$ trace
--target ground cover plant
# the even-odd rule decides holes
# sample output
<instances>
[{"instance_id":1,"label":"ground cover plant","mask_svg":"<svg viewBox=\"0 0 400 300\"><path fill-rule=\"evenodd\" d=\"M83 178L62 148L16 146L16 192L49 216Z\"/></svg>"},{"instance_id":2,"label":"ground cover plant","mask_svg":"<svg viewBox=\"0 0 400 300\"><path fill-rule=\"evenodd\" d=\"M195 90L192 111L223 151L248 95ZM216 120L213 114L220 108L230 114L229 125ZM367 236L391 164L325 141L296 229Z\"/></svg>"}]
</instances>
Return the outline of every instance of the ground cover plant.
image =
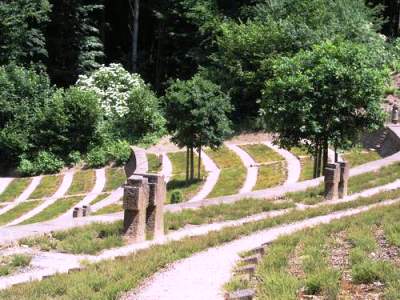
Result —
<instances>
[{"instance_id":1,"label":"ground cover plant","mask_svg":"<svg viewBox=\"0 0 400 300\"><path fill-rule=\"evenodd\" d=\"M29 224L41 222L46 221L53 219L54 219L59 216L66 212L75 205L82 200L82 196L71 196L73 197L68 197L59 199L55 202L36 215L28 219L21 223L22 224Z\"/></svg>"},{"instance_id":2,"label":"ground cover plant","mask_svg":"<svg viewBox=\"0 0 400 300\"><path fill-rule=\"evenodd\" d=\"M6 290L0 291L0 299L34 299L53 298L61 296L65 299L75 299L84 292L91 299L113 299L138 286L144 280L159 270L173 262L190 256L205 249L225 243L260 230L272 227L280 224L289 223L357 206L380 202L393 196L400 197L397 190L397 196L393 193L389 194L382 193L379 197L361 199L357 201L312 209L305 211L295 211L283 216L250 223L234 228L226 228L218 232L211 232L204 236L192 237L162 245L156 246L140 251L121 260L109 261L88 265L84 271L70 274L61 274L38 282L34 282L12 287ZM393 205L390 209L400 210L399 205ZM117 272L118 276L109 276Z\"/></svg>"},{"instance_id":3,"label":"ground cover plant","mask_svg":"<svg viewBox=\"0 0 400 300\"><path fill-rule=\"evenodd\" d=\"M8 202L14 200L27 188L30 183L32 179L30 178L15 178L7 187L4 192L0 195L0 202Z\"/></svg>"},{"instance_id":4,"label":"ground cover plant","mask_svg":"<svg viewBox=\"0 0 400 300\"><path fill-rule=\"evenodd\" d=\"M95 184L96 179L95 172L94 170L82 170L74 173L73 180L71 185L67 193L69 195L85 194L90 192L94 186Z\"/></svg>"},{"instance_id":5,"label":"ground cover plant","mask_svg":"<svg viewBox=\"0 0 400 300\"><path fill-rule=\"evenodd\" d=\"M400 295L399 247L399 243L392 237L398 237L399 231L399 204L390 207L375 209L357 216L350 217L280 238L268 246L266 253L257 269L255 278L250 281L236 277L226 286L229 291L251 287L256 288L256 299L295 299L313 297L321 297L325 299L339 299L351 297L355 295L363 299L377 298L382 299L398 299Z\"/></svg>"},{"instance_id":6,"label":"ground cover plant","mask_svg":"<svg viewBox=\"0 0 400 300\"><path fill-rule=\"evenodd\" d=\"M41 199L43 198L52 196L57 190L61 183L63 178L61 175L53 175L51 176L44 176L41 181L39 185L30 196L30 199Z\"/></svg>"},{"instance_id":7,"label":"ground cover plant","mask_svg":"<svg viewBox=\"0 0 400 300\"><path fill-rule=\"evenodd\" d=\"M126 177L125 172L123 168L106 168L106 184L103 191L105 192L109 192L114 190L122 186L126 180Z\"/></svg>"},{"instance_id":8,"label":"ground cover plant","mask_svg":"<svg viewBox=\"0 0 400 300\"><path fill-rule=\"evenodd\" d=\"M7 212L0 215L0 225L4 225L9 223L25 214L26 213L33 209L42 203L42 201L38 200L34 200L36 201L29 201L23 202L19 204Z\"/></svg>"},{"instance_id":9,"label":"ground cover plant","mask_svg":"<svg viewBox=\"0 0 400 300\"><path fill-rule=\"evenodd\" d=\"M235 194L240 190L244 183L247 175L247 171L243 164L241 160L235 153L224 146L223 146L216 150L207 149L206 152L210 157L216 164L220 170L220 175L217 183L213 190L208 197L210 198L222 196Z\"/></svg>"},{"instance_id":10,"label":"ground cover plant","mask_svg":"<svg viewBox=\"0 0 400 300\"><path fill-rule=\"evenodd\" d=\"M31 257L28 255L19 254L15 255L9 256L4 256L0 257L0 277L2 276L6 276L11 274L14 273L20 269L29 265L31 261Z\"/></svg>"},{"instance_id":11,"label":"ground cover plant","mask_svg":"<svg viewBox=\"0 0 400 300\"><path fill-rule=\"evenodd\" d=\"M171 203L172 198L174 193L181 193L182 197L181 201L187 201L192 197L200 190L203 183L204 183L204 179L193 178L192 180L186 180L186 152L177 152L173 153L168 153L168 156L172 164L173 170L172 178L167 184L167 203ZM198 160L194 160L194 169L198 169ZM200 165L201 173L205 175L204 166Z\"/></svg>"}]
</instances>

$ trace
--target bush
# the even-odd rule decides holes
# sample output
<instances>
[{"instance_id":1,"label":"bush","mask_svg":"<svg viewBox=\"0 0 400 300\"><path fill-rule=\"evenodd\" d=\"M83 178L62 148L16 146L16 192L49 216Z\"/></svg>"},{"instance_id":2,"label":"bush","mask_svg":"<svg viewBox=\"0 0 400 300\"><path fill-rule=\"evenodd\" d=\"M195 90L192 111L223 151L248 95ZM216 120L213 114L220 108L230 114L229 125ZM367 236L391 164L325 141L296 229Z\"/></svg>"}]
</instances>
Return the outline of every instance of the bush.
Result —
<instances>
[{"instance_id":1,"label":"bush","mask_svg":"<svg viewBox=\"0 0 400 300\"><path fill-rule=\"evenodd\" d=\"M112 161L116 163L116 165L122 165L128 161L131 155L131 151L130 144L125 141L119 140L116 142L112 143L108 145L107 150L108 161Z\"/></svg>"},{"instance_id":2,"label":"bush","mask_svg":"<svg viewBox=\"0 0 400 300\"><path fill-rule=\"evenodd\" d=\"M171 204L175 204L180 203L183 201L183 195L181 191L180 190L176 190L171 193Z\"/></svg>"},{"instance_id":3,"label":"bush","mask_svg":"<svg viewBox=\"0 0 400 300\"><path fill-rule=\"evenodd\" d=\"M92 168L96 168L105 166L107 163L107 154L104 148L102 147L95 147L87 153L86 158L86 160L88 167Z\"/></svg>"},{"instance_id":4,"label":"bush","mask_svg":"<svg viewBox=\"0 0 400 300\"><path fill-rule=\"evenodd\" d=\"M32 176L42 174L51 174L58 173L64 166L64 162L51 152L40 151L33 161L29 160L26 156L22 156L20 163L18 167L18 171L21 175L26 176Z\"/></svg>"},{"instance_id":5,"label":"bush","mask_svg":"<svg viewBox=\"0 0 400 300\"><path fill-rule=\"evenodd\" d=\"M23 176L29 176L34 175L35 171L34 164L29 160L25 157L24 157L22 158L21 159L19 165L17 169L18 173L19 173Z\"/></svg>"},{"instance_id":6,"label":"bush","mask_svg":"<svg viewBox=\"0 0 400 300\"><path fill-rule=\"evenodd\" d=\"M68 156L67 160L68 164L72 166L73 165L78 165L81 161L81 153L78 151L72 151Z\"/></svg>"}]
</instances>

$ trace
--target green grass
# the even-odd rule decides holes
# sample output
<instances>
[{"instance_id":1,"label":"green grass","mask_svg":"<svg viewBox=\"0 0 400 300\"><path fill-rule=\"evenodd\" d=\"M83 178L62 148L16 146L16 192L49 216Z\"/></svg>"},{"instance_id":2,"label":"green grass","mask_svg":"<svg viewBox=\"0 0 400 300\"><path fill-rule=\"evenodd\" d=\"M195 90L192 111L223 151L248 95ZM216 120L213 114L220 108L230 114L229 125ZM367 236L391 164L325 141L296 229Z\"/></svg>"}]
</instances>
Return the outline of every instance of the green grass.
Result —
<instances>
[{"instance_id":1,"label":"green grass","mask_svg":"<svg viewBox=\"0 0 400 300\"><path fill-rule=\"evenodd\" d=\"M285 182L287 175L286 164L283 160L269 165L263 165L259 167L256 185L253 190L259 190L273 187L281 185Z\"/></svg>"},{"instance_id":2,"label":"green grass","mask_svg":"<svg viewBox=\"0 0 400 300\"><path fill-rule=\"evenodd\" d=\"M266 163L285 160L284 159L284 158L275 151L269 147L263 144L250 144L246 145L240 145L240 149L241 148L245 151L258 163Z\"/></svg>"},{"instance_id":3,"label":"green grass","mask_svg":"<svg viewBox=\"0 0 400 300\"><path fill-rule=\"evenodd\" d=\"M148 164L150 173L158 173L160 172L162 167L161 156L155 155L157 154L147 153Z\"/></svg>"},{"instance_id":4,"label":"green grass","mask_svg":"<svg viewBox=\"0 0 400 300\"><path fill-rule=\"evenodd\" d=\"M109 224L99 223L94 223L84 227L84 231L82 228L76 228L64 231L52 232L50 237L47 235L37 237L27 238L20 241L20 245L27 245L31 247L37 247L44 251L54 250L76 254L98 254L101 250L123 246L123 241L121 233L122 222L117 222Z\"/></svg>"},{"instance_id":5,"label":"green grass","mask_svg":"<svg viewBox=\"0 0 400 300\"><path fill-rule=\"evenodd\" d=\"M30 196L30 199L40 199L51 196L56 192L62 181L62 176L57 175L54 175L50 176L44 176L41 181L39 185Z\"/></svg>"},{"instance_id":6,"label":"green grass","mask_svg":"<svg viewBox=\"0 0 400 300\"><path fill-rule=\"evenodd\" d=\"M201 167L201 178L200 180L197 178L191 181L186 182L186 152L176 152L174 153L169 153L168 156L172 164L173 170L173 174L171 179L167 185L167 203L170 203L172 193L177 190L181 191L183 196L183 200L186 201L193 197L200 189L203 183L202 177L206 176L203 164ZM194 159L194 164L195 176L197 176L198 160L196 155Z\"/></svg>"},{"instance_id":7,"label":"green grass","mask_svg":"<svg viewBox=\"0 0 400 300\"><path fill-rule=\"evenodd\" d=\"M371 197L348 203L343 203L338 205L322 207L305 211L295 211L283 216L246 224L242 226L226 228L217 232L212 232L203 236L185 238L179 241L174 241L164 245L157 245L128 256L122 259L113 261L106 261L94 264L88 265L86 269L80 272L69 274L62 274L37 282L32 282L16 286L0 292L0 299L12 300L61 298L66 299L80 299L84 294L86 299L116 299L123 293L138 287L145 279L175 261L186 258L207 248L214 247L260 230L272 227L281 224L294 222L340 210L367 204L372 202ZM388 209L395 211L400 211L400 205L394 205ZM385 197L373 198L377 202L382 201Z\"/></svg>"},{"instance_id":8,"label":"green grass","mask_svg":"<svg viewBox=\"0 0 400 300\"><path fill-rule=\"evenodd\" d=\"M298 291L302 290L309 295L316 295L323 299L337 299L342 287L348 288L349 285L369 284L378 281L384 284L383 299L400 299L400 270L392 262L371 258L370 254L378 248L373 232L378 227L395 226L400 227L400 204L389 207L378 208L362 214L335 221L327 225L321 225L315 228L304 230L294 234L280 238L269 246L267 252L262 261L258 266L256 273L256 299L298 299ZM340 233L350 243L349 260L350 265L346 268L351 272L352 281L342 285L341 281L343 269L334 269L331 263L332 247L337 243L336 236ZM288 260L295 248L300 242L303 244L301 253L297 253L304 275L296 276L288 272ZM231 282L226 287L236 290L235 286L236 278L232 278Z\"/></svg>"},{"instance_id":9,"label":"green grass","mask_svg":"<svg viewBox=\"0 0 400 300\"><path fill-rule=\"evenodd\" d=\"M33 201L23 202L19 204L12 209L3 214L0 215L0 225L4 225L9 223L25 214L26 213L33 209L42 203L43 202L39 200L37 201Z\"/></svg>"},{"instance_id":10,"label":"green grass","mask_svg":"<svg viewBox=\"0 0 400 300\"><path fill-rule=\"evenodd\" d=\"M20 269L29 265L31 261L31 257L27 255L18 254L16 255L8 256L4 256L0 257L0 277L9 275L15 272L19 269Z\"/></svg>"},{"instance_id":11,"label":"green grass","mask_svg":"<svg viewBox=\"0 0 400 300\"><path fill-rule=\"evenodd\" d=\"M31 182L33 180L30 178L16 178L9 184L5 190L0 196L0 202L8 202L16 199L28 186Z\"/></svg>"},{"instance_id":12,"label":"green grass","mask_svg":"<svg viewBox=\"0 0 400 300\"><path fill-rule=\"evenodd\" d=\"M125 183L126 179L126 177L125 172L123 168L107 168L106 171L106 183L105 187L103 191L108 192L110 192L120 187Z\"/></svg>"},{"instance_id":13,"label":"green grass","mask_svg":"<svg viewBox=\"0 0 400 300\"><path fill-rule=\"evenodd\" d=\"M67 193L67 195L72 195L85 194L90 192L94 186L95 184L96 179L95 172L94 170L85 170L83 171L79 171L74 174L73 180L71 185Z\"/></svg>"},{"instance_id":14,"label":"green grass","mask_svg":"<svg viewBox=\"0 0 400 300\"><path fill-rule=\"evenodd\" d=\"M92 200L90 204L93 205L103 200L109 196L110 196L110 193L101 193L103 194L99 194L93 201Z\"/></svg>"},{"instance_id":15,"label":"green grass","mask_svg":"<svg viewBox=\"0 0 400 300\"><path fill-rule=\"evenodd\" d=\"M210 157L217 165L221 171L218 181L215 187L208 197L210 198L228 195L232 195L238 193L242 187L246 179L247 171L243 164L241 160L235 153L231 151L223 145L220 149L216 150L205 150Z\"/></svg>"},{"instance_id":16,"label":"green grass","mask_svg":"<svg viewBox=\"0 0 400 300\"><path fill-rule=\"evenodd\" d=\"M122 204L123 203L114 203L102 208L97 211L91 214L94 215L101 215L114 213L123 211Z\"/></svg>"},{"instance_id":17,"label":"green grass","mask_svg":"<svg viewBox=\"0 0 400 300\"><path fill-rule=\"evenodd\" d=\"M303 181L312 179L313 175L314 163L312 155L309 154L306 148L302 147L294 147L290 149L290 152L296 156L297 156L300 161L301 165L301 170L300 177L299 181Z\"/></svg>"},{"instance_id":18,"label":"green grass","mask_svg":"<svg viewBox=\"0 0 400 300\"><path fill-rule=\"evenodd\" d=\"M373 161L381 159L381 157L377 152L377 151L361 149L359 148L355 148L343 154L342 157L345 161L349 162L351 167L353 167L367 163Z\"/></svg>"},{"instance_id":19,"label":"green grass","mask_svg":"<svg viewBox=\"0 0 400 300\"><path fill-rule=\"evenodd\" d=\"M47 221L55 218L61 215L66 212L75 205L82 200L82 196L75 196L77 197L73 197L63 198L58 200L54 203L43 210L43 211L29 219L25 220L22 224L29 224Z\"/></svg>"}]
</instances>

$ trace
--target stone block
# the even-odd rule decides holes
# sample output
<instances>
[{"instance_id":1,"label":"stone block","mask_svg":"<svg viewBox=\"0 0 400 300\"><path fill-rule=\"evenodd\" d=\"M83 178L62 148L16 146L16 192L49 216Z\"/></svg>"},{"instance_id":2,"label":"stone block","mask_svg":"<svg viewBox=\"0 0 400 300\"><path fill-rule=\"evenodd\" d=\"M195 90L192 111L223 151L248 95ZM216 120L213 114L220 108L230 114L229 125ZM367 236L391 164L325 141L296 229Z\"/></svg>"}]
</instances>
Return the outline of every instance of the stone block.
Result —
<instances>
[{"instance_id":1,"label":"stone block","mask_svg":"<svg viewBox=\"0 0 400 300\"><path fill-rule=\"evenodd\" d=\"M239 290L231 293L226 293L224 298L226 299L224 300L251 300L253 299L255 295L255 291L252 289L247 289L243 290Z\"/></svg>"},{"instance_id":2,"label":"stone block","mask_svg":"<svg viewBox=\"0 0 400 300\"><path fill-rule=\"evenodd\" d=\"M83 212L82 208L78 207L75 207L73 210L73 218L76 218L83 217Z\"/></svg>"},{"instance_id":3,"label":"stone block","mask_svg":"<svg viewBox=\"0 0 400 300\"><path fill-rule=\"evenodd\" d=\"M253 255L260 254L258 255L264 256L266 252L265 248L264 246L260 246L260 247L255 248L250 251Z\"/></svg>"},{"instance_id":4,"label":"stone block","mask_svg":"<svg viewBox=\"0 0 400 300\"><path fill-rule=\"evenodd\" d=\"M84 205L83 208L83 214L84 218L85 216L89 216L91 213L91 206L89 205Z\"/></svg>"},{"instance_id":5,"label":"stone block","mask_svg":"<svg viewBox=\"0 0 400 300\"><path fill-rule=\"evenodd\" d=\"M338 190L340 178L340 167L338 163L333 163L335 164L328 164L324 171L324 175L325 191L324 195L326 200L333 200L338 199Z\"/></svg>"},{"instance_id":6,"label":"stone block","mask_svg":"<svg viewBox=\"0 0 400 300\"><path fill-rule=\"evenodd\" d=\"M252 265L248 265L241 267L237 268L235 271L236 274L240 274L249 275L249 277L252 277L255 273L256 269L256 265L254 264L250 264Z\"/></svg>"},{"instance_id":7,"label":"stone block","mask_svg":"<svg viewBox=\"0 0 400 300\"><path fill-rule=\"evenodd\" d=\"M338 189L339 197L341 199L347 196L348 192L348 185L350 169L350 164L347 162L340 162L340 177Z\"/></svg>"},{"instance_id":8,"label":"stone block","mask_svg":"<svg viewBox=\"0 0 400 300\"><path fill-rule=\"evenodd\" d=\"M256 255L247 256L249 257L244 257L242 260L243 263L248 264L257 264L261 261L261 257L262 258L260 254L254 254Z\"/></svg>"}]
</instances>

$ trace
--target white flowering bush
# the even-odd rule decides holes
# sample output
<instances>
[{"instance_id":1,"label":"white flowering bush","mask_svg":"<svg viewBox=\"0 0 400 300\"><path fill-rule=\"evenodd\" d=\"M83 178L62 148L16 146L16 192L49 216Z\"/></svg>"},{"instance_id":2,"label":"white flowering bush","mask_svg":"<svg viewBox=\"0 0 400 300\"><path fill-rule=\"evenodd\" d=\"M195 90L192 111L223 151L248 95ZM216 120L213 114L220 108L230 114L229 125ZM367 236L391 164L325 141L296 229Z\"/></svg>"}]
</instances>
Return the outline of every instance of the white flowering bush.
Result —
<instances>
[{"instance_id":1,"label":"white flowering bush","mask_svg":"<svg viewBox=\"0 0 400 300\"><path fill-rule=\"evenodd\" d=\"M100 104L108 118L113 118L117 117L121 118L128 114L129 110L127 101L132 91L147 89L145 82L141 78L139 74L131 74L119 64L111 64L108 66L102 66L91 74L90 76L86 75L80 75L77 84L82 89L89 90L95 92L100 99Z\"/></svg>"}]
</instances>

